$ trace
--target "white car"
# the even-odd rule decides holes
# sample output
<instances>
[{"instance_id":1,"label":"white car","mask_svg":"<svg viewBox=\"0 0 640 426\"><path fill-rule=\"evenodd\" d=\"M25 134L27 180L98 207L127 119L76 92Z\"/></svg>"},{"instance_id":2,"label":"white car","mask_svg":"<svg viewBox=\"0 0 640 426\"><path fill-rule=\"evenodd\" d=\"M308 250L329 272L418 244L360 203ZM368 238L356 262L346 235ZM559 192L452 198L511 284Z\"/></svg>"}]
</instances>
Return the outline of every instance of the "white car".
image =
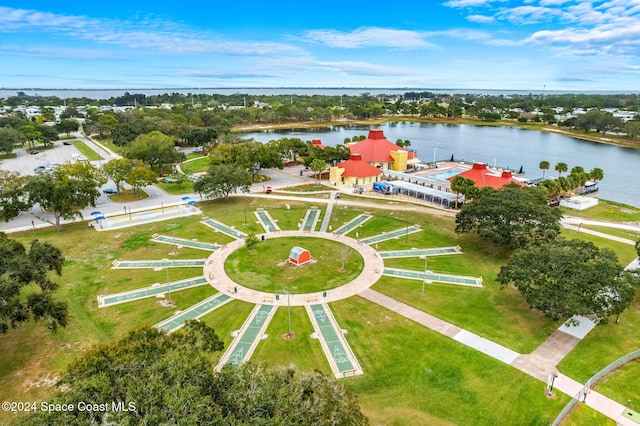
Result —
<instances>
[{"instance_id":1,"label":"white car","mask_svg":"<svg viewBox=\"0 0 640 426\"><path fill-rule=\"evenodd\" d=\"M88 161L88 159L85 155L79 154L73 154L72 157L72 159L79 161Z\"/></svg>"}]
</instances>

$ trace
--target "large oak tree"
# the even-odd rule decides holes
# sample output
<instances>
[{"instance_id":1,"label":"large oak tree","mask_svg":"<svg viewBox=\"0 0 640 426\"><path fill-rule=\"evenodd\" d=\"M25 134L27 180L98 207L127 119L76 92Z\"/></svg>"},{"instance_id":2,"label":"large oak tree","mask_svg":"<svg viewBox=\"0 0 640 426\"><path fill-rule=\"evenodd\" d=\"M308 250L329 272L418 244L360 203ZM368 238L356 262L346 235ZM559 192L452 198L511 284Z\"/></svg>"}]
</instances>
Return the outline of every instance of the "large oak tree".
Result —
<instances>
[{"instance_id":1,"label":"large oak tree","mask_svg":"<svg viewBox=\"0 0 640 426\"><path fill-rule=\"evenodd\" d=\"M30 319L39 320L45 320L48 328L55 331L59 326L67 326L67 307L65 303L55 300L54 295L59 285L52 281L49 272L53 271L60 276L64 259L60 250L49 243L42 243L37 240L32 241L28 250L19 242L8 238L5 233L0 233L0 333L6 333L10 326L15 327L19 324ZM24 288L29 286L28 295L24 296Z\"/></svg>"},{"instance_id":2,"label":"large oak tree","mask_svg":"<svg viewBox=\"0 0 640 426\"><path fill-rule=\"evenodd\" d=\"M510 184L497 190L487 187L481 189L471 202L465 203L456 217L456 232L460 233L475 232L482 237L490 240L498 245L513 248L522 248L533 242L541 242L553 240L559 233L560 229L559 221L561 216L559 210L547 206L547 194L546 189L539 187L521 187L515 184Z\"/></svg>"},{"instance_id":3,"label":"large oak tree","mask_svg":"<svg viewBox=\"0 0 640 426\"><path fill-rule=\"evenodd\" d=\"M207 425L245 425L310 424L365 425L368 421L361 412L357 402L336 380L317 372L299 374L288 368L267 369L263 364L245 364L238 367L228 366L218 373L214 371L210 353L221 350L223 346L213 329L200 322L190 321L180 330L169 335L152 328L146 328L132 332L119 342L98 345L70 364L59 383L66 388L49 402L56 404L76 404L80 401L90 404L109 404L108 409L98 407L93 410L54 411L50 412L37 411L20 422L27 425L46 424L98 424L157 425L164 424ZM135 407L135 411L114 411L110 401L130 409Z\"/></svg>"},{"instance_id":4,"label":"large oak tree","mask_svg":"<svg viewBox=\"0 0 640 426\"><path fill-rule=\"evenodd\" d=\"M612 251L596 247L593 243L580 240L571 240L559 239L515 252L506 265L501 268L498 279L503 289L512 284L519 290L529 305L555 320L576 315L594 315L601 322L607 322L608 316L622 313L632 302L640 279L635 272L625 271Z\"/></svg>"}]
</instances>

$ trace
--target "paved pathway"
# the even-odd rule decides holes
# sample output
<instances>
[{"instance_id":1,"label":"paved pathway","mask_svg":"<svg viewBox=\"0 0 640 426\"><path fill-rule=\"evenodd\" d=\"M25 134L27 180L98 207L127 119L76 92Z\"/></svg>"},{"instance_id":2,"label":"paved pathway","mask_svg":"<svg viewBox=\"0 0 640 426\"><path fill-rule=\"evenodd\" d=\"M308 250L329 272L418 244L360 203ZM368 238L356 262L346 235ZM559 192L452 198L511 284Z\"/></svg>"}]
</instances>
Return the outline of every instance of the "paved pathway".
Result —
<instances>
[{"instance_id":1,"label":"paved pathway","mask_svg":"<svg viewBox=\"0 0 640 426\"><path fill-rule=\"evenodd\" d=\"M330 221L333 208L336 203L337 203L336 198L337 191L331 193L329 200L327 202L327 208L320 228L320 232L326 232L329 226Z\"/></svg>"},{"instance_id":2,"label":"paved pathway","mask_svg":"<svg viewBox=\"0 0 640 426\"><path fill-rule=\"evenodd\" d=\"M405 317L490 356L546 383L549 374L557 371L552 363L560 359L574 347L576 342L571 337L577 338L586 331L577 332L575 336L566 336L564 331L555 332L552 336L527 358L511 350L423 312L419 310L368 288L359 295L370 301L393 311ZM625 415L626 407L566 376L558 373L558 377L554 380L554 388L570 396L575 397L593 409L614 420L620 425L629 426L638 426ZM583 328L589 328L590 324L584 324ZM561 326L559 331L565 327Z\"/></svg>"},{"instance_id":3,"label":"paved pathway","mask_svg":"<svg viewBox=\"0 0 640 426\"><path fill-rule=\"evenodd\" d=\"M577 232L580 232L608 239L626 244L635 246L636 242L632 240L625 238L611 235L606 233L593 230L586 228L580 226L587 223L580 223L577 227L563 218L560 222L563 227L567 229L574 230ZM601 222L597 222L595 223L590 223L591 225L606 226ZM632 228L638 232L640 232L640 228ZM613 227L620 229L629 229L627 228L623 228Z\"/></svg>"}]
</instances>

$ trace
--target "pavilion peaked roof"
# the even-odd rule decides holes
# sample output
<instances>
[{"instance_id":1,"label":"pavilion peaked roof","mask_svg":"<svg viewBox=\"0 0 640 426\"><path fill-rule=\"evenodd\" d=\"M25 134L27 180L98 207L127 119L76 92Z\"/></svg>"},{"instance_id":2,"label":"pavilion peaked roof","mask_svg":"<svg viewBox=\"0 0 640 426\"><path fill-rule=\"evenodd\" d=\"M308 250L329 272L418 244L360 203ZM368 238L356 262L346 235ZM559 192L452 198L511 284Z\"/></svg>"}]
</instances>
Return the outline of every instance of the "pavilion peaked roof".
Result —
<instances>
[{"instance_id":1,"label":"pavilion peaked roof","mask_svg":"<svg viewBox=\"0 0 640 426\"><path fill-rule=\"evenodd\" d=\"M499 174L487 168L486 163L475 163L472 168L457 175L474 180L476 187L480 188L488 186L498 189L505 185L512 183L515 183L521 186L525 186L523 183L513 178L511 171L503 171ZM447 179L451 181L455 176Z\"/></svg>"}]
</instances>

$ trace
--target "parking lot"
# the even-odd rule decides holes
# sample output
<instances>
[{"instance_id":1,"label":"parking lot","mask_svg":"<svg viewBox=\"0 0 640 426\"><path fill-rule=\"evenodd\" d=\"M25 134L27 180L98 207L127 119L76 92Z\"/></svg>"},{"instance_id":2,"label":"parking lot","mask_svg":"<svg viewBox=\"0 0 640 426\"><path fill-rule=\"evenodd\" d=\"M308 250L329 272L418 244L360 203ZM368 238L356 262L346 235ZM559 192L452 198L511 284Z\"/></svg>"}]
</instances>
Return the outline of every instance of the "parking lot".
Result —
<instances>
[{"instance_id":1,"label":"parking lot","mask_svg":"<svg viewBox=\"0 0 640 426\"><path fill-rule=\"evenodd\" d=\"M54 148L44 150L38 149L20 148L13 151L18 157L14 159L8 159L2 160L0 167L4 170L14 171L18 172L22 175L31 175L35 174L34 169L39 166L47 166L51 164L63 164L75 161L71 158L75 154L81 154L73 145L63 145L63 141L58 141L54 143ZM38 154L29 154L33 151L38 151Z\"/></svg>"}]
</instances>

